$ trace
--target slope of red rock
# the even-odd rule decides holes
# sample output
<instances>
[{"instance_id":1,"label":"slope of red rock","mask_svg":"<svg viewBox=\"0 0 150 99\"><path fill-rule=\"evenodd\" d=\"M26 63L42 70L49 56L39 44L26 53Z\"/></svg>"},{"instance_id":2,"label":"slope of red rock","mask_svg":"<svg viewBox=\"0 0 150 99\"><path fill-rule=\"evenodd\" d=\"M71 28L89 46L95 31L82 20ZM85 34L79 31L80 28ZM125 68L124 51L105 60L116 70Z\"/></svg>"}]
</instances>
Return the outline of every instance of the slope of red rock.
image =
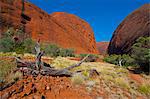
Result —
<instances>
[{"instance_id":1,"label":"slope of red rock","mask_svg":"<svg viewBox=\"0 0 150 99\"><path fill-rule=\"evenodd\" d=\"M119 25L117 29L114 31L113 36L110 42L108 49L108 53L111 54L120 54L129 53L131 49L131 47L139 37L145 36L149 36L150 34L150 4L147 4L143 5L143 6L136 10L125 18L123 22Z\"/></svg>"},{"instance_id":2,"label":"slope of red rock","mask_svg":"<svg viewBox=\"0 0 150 99\"><path fill-rule=\"evenodd\" d=\"M25 15L21 16L22 10L22 5L21 0L5 1L7 0L0 0L0 8L1 6L0 14L0 18L1 22L0 27L0 37L2 37L2 32L3 32L9 27L13 27L16 29L23 27L25 27L26 36L32 37L32 39L36 40L40 38L42 42L53 43L55 43L62 47L67 48L71 48L75 49L76 53L98 53L97 49L96 48L96 44L93 31L92 30L92 29L88 23L76 16L72 14L70 14L63 12L57 12L50 14L48 14L39 8L32 4L28 2L25 2L25 9L24 14Z\"/></svg>"},{"instance_id":3,"label":"slope of red rock","mask_svg":"<svg viewBox=\"0 0 150 99\"><path fill-rule=\"evenodd\" d=\"M107 50L109 43L110 42L97 42L96 45L99 52L99 53L104 55L107 54Z\"/></svg>"}]
</instances>

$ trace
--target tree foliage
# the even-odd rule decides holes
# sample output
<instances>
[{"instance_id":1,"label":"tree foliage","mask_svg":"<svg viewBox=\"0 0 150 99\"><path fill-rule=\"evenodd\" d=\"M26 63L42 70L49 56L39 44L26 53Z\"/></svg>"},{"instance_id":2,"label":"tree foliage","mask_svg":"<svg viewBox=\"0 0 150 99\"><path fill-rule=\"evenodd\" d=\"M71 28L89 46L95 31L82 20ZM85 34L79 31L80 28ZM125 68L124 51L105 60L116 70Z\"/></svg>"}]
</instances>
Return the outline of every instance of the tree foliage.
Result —
<instances>
[{"instance_id":1,"label":"tree foliage","mask_svg":"<svg viewBox=\"0 0 150 99\"><path fill-rule=\"evenodd\" d=\"M118 65L122 64L121 65L126 67L131 66L135 66L136 64L135 65L135 61L131 56L124 54L122 55L111 55L104 58L104 61L112 64ZM119 62L120 62L120 63L119 64Z\"/></svg>"},{"instance_id":2,"label":"tree foliage","mask_svg":"<svg viewBox=\"0 0 150 99\"><path fill-rule=\"evenodd\" d=\"M32 53L34 49L35 42L30 39L31 38L26 38L25 40L21 40L19 37L20 34L23 34L23 31L20 29L14 30L13 28L9 28L4 34L3 38L0 39L0 51L3 52L15 52L20 54L27 53Z\"/></svg>"},{"instance_id":3,"label":"tree foliage","mask_svg":"<svg viewBox=\"0 0 150 99\"><path fill-rule=\"evenodd\" d=\"M50 45L46 45L44 48L45 54L53 57L61 56L64 57L71 56L69 57L74 57L74 50L72 49L67 48L67 49L59 47L58 45L54 44L48 44Z\"/></svg>"},{"instance_id":4,"label":"tree foliage","mask_svg":"<svg viewBox=\"0 0 150 99\"><path fill-rule=\"evenodd\" d=\"M35 42L30 38L27 38L22 40L20 37L22 35L24 35L24 33L22 29L22 28L14 30L13 28L9 28L4 34L3 38L1 39L0 40L0 51L3 52L15 52L19 54L30 53L34 53ZM74 50L72 49L67 48L67 49L59 47L58 45L54 44L42 44L41 43L42 47L41 49L45 51L45 54L53 57L61 56L65 57L69 56L71 57L75 56L74 54Z\"/></svg>"},{"instance_id":5,"label":"tree foliage","mask_svg":"<svg viewBox=\"0 0 150 99\"><path fill-rule=\"evenodd\" d=\"M140 37L132 47L132 53L131 51L132 56L141 67L144 71L146 71L150 72L149 70L150 68L150 64L149 66L150 62L150 37Z\"/></svg>"}]
</instances>

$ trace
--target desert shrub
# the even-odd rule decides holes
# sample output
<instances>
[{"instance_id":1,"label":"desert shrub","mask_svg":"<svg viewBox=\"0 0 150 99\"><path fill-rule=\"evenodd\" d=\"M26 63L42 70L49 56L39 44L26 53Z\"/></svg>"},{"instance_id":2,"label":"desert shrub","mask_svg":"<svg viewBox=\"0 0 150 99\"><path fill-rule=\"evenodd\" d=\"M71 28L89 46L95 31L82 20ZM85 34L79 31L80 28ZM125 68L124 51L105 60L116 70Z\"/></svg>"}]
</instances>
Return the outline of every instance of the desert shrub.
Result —
<instances>
[{"instance_id":1,"label":"desert shrub","mask_svg":"<svg viewBox=\"0 0 150 99\"><path fill-rule=\"evenodd\" d=\"M80 74L75 74L71 79L71 80L74 85L79 85L83 84L84 80L84 77Z\"/></svg>"},{"instance_id":2,"label":"desert shrub","mask_svg":"<svg viewBox=\"0 0 150 99\"><path fill-rule=\"evenodd\" d=\"M150 72L149 68L150 70L149 62L150 64L150 37L140 37L132 47L132 51L131 54L132 56L144 71L149 72Z\"/></svg>"},{"instance_id":3,"label":"desert shrub","mask_svg":"<svg viewBox=\"0 0 150 99\"><path fill-rule=\"evenodd\" d=\"M55 44L51 44L44 46L44 48L43 48L45 52L45 54L51 56L51 57L55 57L59 56L60 49L59 46L58 46Z\"/></svg>"},{"instance_id":4,"label":"desert shrub","mask_svg":"<svg viewBox=\"0 0 150 99\"><path fill-rule=\"evenodd\" d=\"M114 55L106 56L104 59L104 61L112 64L119 65L119 61L121 61L121 65L123 66L127 66L125 67L130 66L135 66L136 64L135 65L135 61L131 56L124 54L122 55Z\"/></svg>"},{"instance_id":5,"label":"desert shrub","mask_svg":"<svg viewBox=\"0 0 150 99\"><path fill-rule=\"evenodd\" d=\"M98 55L90 54L89 57L84 61L89 62L96 62L96 60L100 57ZM83 58L87 56L87 54L80 54L80 57Z\"/></svg>"},{"instance_id":6,"label":"desert shrub","mask_svg":"<svg viewBox=\"0 0 150 99\"><path fill-rule=\"evenodd\" d=\"M147 95L150 95L150 85L148 84L143 84L139 86L138 89L139 92Z\"/></svg>"},{"instance_id":7,"label":"desert shrub","mask_svg":"<svg viewBox=\"0 0 150 99\"><path fill-rule=\"evenodd\" d=\"M8 37L0 39L0 52L12 52L14 48L13 45L14 47L14 42L12 38Z\"/></svg>"},{"instance_id":8,"label":"desert shrub","mask_svg":"<svg viewBox=\"0 0 150 99\"><path fill-rule=\"evenodd\" d=\"M7 77L9 76L7 75L12 75L13 70L16 68L16 64L15 61L8 59L10 60L0 60L0 80L1 82L0 83L5 82L9 81L8 80Z\"/></svg>"},{"instance_id":9,"label":"desert shrub","mask_svg":"<svg viewBox=\"0 0 150 99\"><path fill-rule=\"evenodd\" d=\"M135 60L130 56L126 54L123 54L121 57L122 61L122 65L125 66L136 66Z\"/></svg>"},{"instance_id":10,"label":"desert shrub","mask_svg":"<svg viewBox=\"0 0 150 99\"><path fill-rule=\"evenodd\" d=\"M24 40L23 44L24 48L24 52L27 53L34 53L35 42L30 38L28 38Z\"/></svg>"},{"instance_id":11,"label":"desert shrub","mask_svg":"<svg viewBox=\"0 0 150 99\"><path fill-rule=\"evenodd\" d=\"M120 58L120 55L109 55L111 56L106 56L104 59L104 61L109 63L117 65L118 63L118 58Z\"/></svg>"},{"instance_id":12,"label":"desert shrub","mask_svg":"<svg viewBox=\"0 0 150 99\"><path fill-rule=\"evenodd\" d=\"M15 32L14 28L10 27L4 34L4 37L12 37L15 33Z\"/></svg>"},{"instance_id":13,"label":"desert shrub","mask_svg":"<svg viewBox=\"0 0 150 99\"><path fill-rule=\"evenodd\" d=\"M31 40L33 39L27 38L23 40L19 40L19 38L14 38L15 35L16 37L21 34L23 34L23 30L21 29L17 29L16 32L13 28L9 28L4 34L3 38L1 39L0 40L0 52L16 52L18 54L29 53L33 52L34 46L35 45L34 41Z\"/></svg>"},{"instance_id":14,"label":"desert shrub","mask_svg":"<svg viewBox=\"0 0 150 99\"><path fill-rule=\"evenodd\" d=\"M21 27L18 29L14 30L13 28L9 28L4 34L2 39L0 39L0 51L3 52L16 52L18 54L30 53L34 53L35 52L34 48L35 46L35 42L30 38L26 38L26 39L21 36L24 36L23 28ZM62 48L55 44L49 44L49 45L44 43L42 44L41 45L41 50L44 50L45 51L45 55L48 55L52 57L62 56L64 57L68 56L72 57L76 55L74 55L74 50L72 49L68 49ZM22 39L18 38L21 37L22 37Z\"/></svg>"},{"instance_id":15,"label":"desert shrub","mask_svg":"<svg viewBox=\"0 0 150 99\"><path fill-rule=\"evenodd\" d=\"M74 55L74 50L72 49L66 49L62 48L55 44L48 44L50 45L46 45L43 49L44 50L46 55L48 55L52 57L62 56L63 57L67 57L68 56L73 57Z\"/></svg>"},{"instance_id":16,"label":"desert shrub","mask_svg":"<svg viewBox=\"0 0 150 99\"><path fill-rule=\"evenodd\" d=\"M130 87L128 81L123 78L119 77L117 78L115 78L115 83L121 87L127 89L131 88Z\"/></svg>"},{"instance_id":17,"label":"desert shrub","mask_svg":"<svg viewBox=\"0 0 150 99\"><path fill-rule=\"evenodd\" d=\"M58 51L60 51L59 54L59 56L65 57L69 56L72 57L76 56L74 54L74 50L72 49L66 49L62 48Z\"/></svg>"}]
</instances>

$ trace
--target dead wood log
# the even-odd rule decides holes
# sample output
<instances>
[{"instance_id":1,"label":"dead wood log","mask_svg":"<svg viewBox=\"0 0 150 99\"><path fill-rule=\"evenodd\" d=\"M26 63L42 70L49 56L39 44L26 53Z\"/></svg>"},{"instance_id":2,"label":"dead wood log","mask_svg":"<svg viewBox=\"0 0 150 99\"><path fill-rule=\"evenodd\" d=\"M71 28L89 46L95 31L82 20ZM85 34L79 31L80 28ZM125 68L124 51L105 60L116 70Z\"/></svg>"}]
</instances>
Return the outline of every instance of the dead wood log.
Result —
<instances>
[{"instance_id":1,"label":"dead wood log","mask_svg":"<svg viewBox=\"0 0 150 99\"><path fill-rule=\"evenodd\" d=\"M40 46L40 41L39 39L35 46L36 55L35 62L30 62L24 61L18 58L16 58L17 63L17 67L20 68L21 71L26 73L27 74L36 75L40 74L42 75L57 76L73 76L71 75L74 74L69 71L70 70L81 65L89 56L89 54L78 63L70 66L66 68L62 69L55 69L51 67L51 66L46 63L42 62L41 59L44 54L44 51L41 51Z\"/></svg>"},{"instance_id":2,"label":"dead wood log","mask_svg":"<svg viewBox=\"0 0 150 99\"><path fill-rule=\"evenodd\" d=\"M20 68L20 71L24 72L24 74L28 74L29 75L30 74L35 76L39 74L43 75L52 76L72 76L72 74L74 74L69 71L70 70L81 65L88 57L90 55L88 55L78 63L74 65L72 65L66 68L62 69L55 69L51 67L50 67L43 65L45 64L41 65L40 71L36 69L35 63L31 62L33 63L29 62L27 62L23 61L18 58L16 58L18 62L22 63L23 65L18 64L16 65L20 65L16 67Z\"/></svg>"},{"instance_id":3,"label":"dead wood log","mask_svg":"<svg viewBox=\"0 0 150 99\"><path fill-rule=\"evenodd\" d=\"M41 60L42 55L43 57L44 51L41 52L40 47L40 39L39 39L35 46L36 56L35 62L36 66L36 69L39 70L40 70Z\"/></svg>"},{"instance_id":4,"label":"dead wood log","mask_svg":"<svg viewBox=\"0 0 150 99\"><path fill-rule=\"evenodd\" d=\"M81 65L89 56L89 53L87 56L82 59L79 63L73 65L66 68L64 69L70 70Z\"/></svg>"},{"instance_id":5,"label":"dead wood log","mask_svg":"<svg viewBox=\"0 0 150 99\"><path fill-rule=\"evenodd\" d=\"M11 86L16 82L14 80L13 82L6 84L5 85L0 87L0 91L1 91Z\"/></svg>"}]
</instances>

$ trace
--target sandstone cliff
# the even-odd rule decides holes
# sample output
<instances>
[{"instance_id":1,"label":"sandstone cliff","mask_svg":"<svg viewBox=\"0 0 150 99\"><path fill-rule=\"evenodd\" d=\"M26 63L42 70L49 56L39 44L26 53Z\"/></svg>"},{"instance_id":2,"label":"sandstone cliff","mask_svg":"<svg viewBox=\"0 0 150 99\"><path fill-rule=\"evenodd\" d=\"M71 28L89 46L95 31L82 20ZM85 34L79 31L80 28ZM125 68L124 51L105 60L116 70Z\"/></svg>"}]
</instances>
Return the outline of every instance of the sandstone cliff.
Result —
<instances>
[{"instance_id":1,"label":"sandstone cliff","mask_svg":"<svg viewBox=\"0 0 150 99\"><path fill-rule=\"evenodd\" d=\"M150 34L150 4L146 4L144 5L138 9L133 12L125 18L123 22L119 25L117 29L114 31L113 36L110 42L108 49L108 53L111 54L122 54L129 53L131 51L131 47L139 37L145 36L149 36Z\"/></svg>"},{"instance_id":2,"label":"sandstone cliff","mask_svg":"<svg viewBox=\"0 0 150 99\"><path fill-rule=\"evenodd\" d=\"M93 31L89 24L75 15L63 12L57 12L50 14L48 14L39 8L32 4L28 2L25 2L25 8L24 15L21 15L22 11L22 5L21 0L9 0L11 1L5 0L0 0L0 8L1 6L0 15L0 23L1 21L0 28L0 37L2 37L4 31L9 27L13 27L16 29L23 27L25 28L26 36L30 37L35 40L39 39L43 42L51 43L55 43L62 47L67 48L71 48L75 49L76 53L96 53L98 52L96 46L96 44Z\"/></svg>"},{"instance_id":3,"label":"sandstone cliff","mask_svg":"<svg viewBox=\"0 0 150 99\"><path fill-rule=\"evenodd\" d=\"M96 45L98 50L100 54L104 55L107 54L107 50L108 48L109 42L97 42Z\"/></svg>"}]
</instances>

